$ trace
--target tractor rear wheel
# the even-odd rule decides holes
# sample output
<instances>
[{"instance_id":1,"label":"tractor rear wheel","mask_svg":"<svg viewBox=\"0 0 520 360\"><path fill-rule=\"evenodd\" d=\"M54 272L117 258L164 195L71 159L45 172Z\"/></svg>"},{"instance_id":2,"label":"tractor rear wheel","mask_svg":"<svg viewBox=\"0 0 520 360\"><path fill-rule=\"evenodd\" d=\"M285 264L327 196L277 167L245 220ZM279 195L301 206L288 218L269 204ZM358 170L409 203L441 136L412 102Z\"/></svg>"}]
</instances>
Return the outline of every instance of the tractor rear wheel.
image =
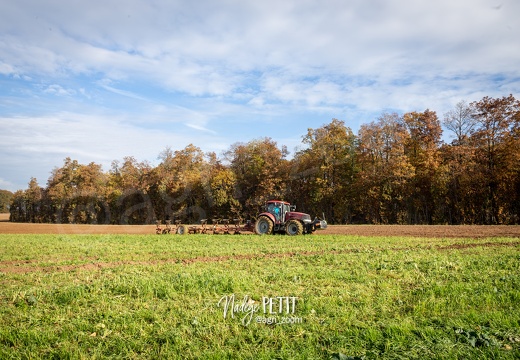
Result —
<instances>
[{"instance_id":1,"label":"tractor rear wheel","mask_svg":"<svg viewBox=\"0 0 520 360\"><path fill-rule=\"evenodd\" d=\"M266 216L260 216L257 220L255 224L255 233L259 235L272 234L273 230L273 224L271 220Z\"/></svg>"},{"instance_id":2,"label":"tractor rear wheel","mask_svg":"<svg viewBox=\"0 0 520 360\"><path fill-rule=\"evenodd\" d=\"M286 232L287 234L292 236L297 235L302 235L303 233L303 226L301 222L297 220L289 220L286 226Z\"/></svg>"}]
</instances>

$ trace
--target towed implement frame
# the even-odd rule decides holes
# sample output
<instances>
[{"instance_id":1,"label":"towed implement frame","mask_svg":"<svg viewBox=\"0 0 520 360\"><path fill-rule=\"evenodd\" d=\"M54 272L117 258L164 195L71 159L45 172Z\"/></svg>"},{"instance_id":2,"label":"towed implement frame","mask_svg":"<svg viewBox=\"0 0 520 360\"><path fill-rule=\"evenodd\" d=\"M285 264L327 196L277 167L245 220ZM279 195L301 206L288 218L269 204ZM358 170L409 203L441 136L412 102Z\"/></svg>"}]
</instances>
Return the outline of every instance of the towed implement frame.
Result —
<instances>
[{"instance_id":1,"label":"towed implement frame","mask_svg":"<svg viewBox=\"0 0 520 360\"><path fill-rule=\"evenodd\" d=\"M174 225L172 225L170 220L165 220L165 224L164 228L159 220L156 223L156 234L170 234L170 233L182 235L189 234L233 234L237 235L245 233L254 233L254 227L250 220L247 220L245 224L242 224L242 219L212 219L211 224L208 223L208 219L202 219L199 225L188 225L182 224L180 220L175 220Z\"/></svg>"}]
</instances>

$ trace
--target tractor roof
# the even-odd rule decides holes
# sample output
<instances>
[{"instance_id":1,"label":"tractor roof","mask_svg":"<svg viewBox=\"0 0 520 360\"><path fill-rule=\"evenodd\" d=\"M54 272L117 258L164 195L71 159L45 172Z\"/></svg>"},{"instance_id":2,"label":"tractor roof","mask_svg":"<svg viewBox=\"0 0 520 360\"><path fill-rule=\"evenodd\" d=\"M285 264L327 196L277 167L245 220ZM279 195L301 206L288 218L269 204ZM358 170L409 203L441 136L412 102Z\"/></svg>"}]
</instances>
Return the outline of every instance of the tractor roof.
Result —
<instances>
[{"instance_id":1,"label":"tractor roof","mask_svg":"<svg viewBox=\"0 0 520 360\"><path fill-rule=\"evenodd\" d=\"M270 204L268 203L273 203L277 202L278 203L282 203L288 205L290 205L290 203L285 201L277 200L270 200L266 202L266 203Z\"/></svg>"}]
</instances>

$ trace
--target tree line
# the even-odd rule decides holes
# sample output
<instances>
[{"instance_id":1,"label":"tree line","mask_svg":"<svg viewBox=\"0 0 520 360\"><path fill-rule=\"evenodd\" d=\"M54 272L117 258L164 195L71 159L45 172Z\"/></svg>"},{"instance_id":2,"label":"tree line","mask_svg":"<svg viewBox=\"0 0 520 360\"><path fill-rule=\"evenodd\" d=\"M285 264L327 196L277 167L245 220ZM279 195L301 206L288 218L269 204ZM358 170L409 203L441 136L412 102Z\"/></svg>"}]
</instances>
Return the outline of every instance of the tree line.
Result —
<instances>
[{"instance_id":1,"label":"tree line","mask_svg":"<svg viewBox=\"0 0 520 360\"><path fill-rule=\"evenodd\" d=\"M390 224L518 224L520 212L520 102L510 95L500 98L487 97L470 103L461 101L440 120L435 111L411 112L403 114L385 113L372 122L361 126L357 135L342 121L336 119L316 129L310 129L302 139L302 147L289 158L287 148L268 138L233 144L221 156L203 151L192 144L180 150L165 149L159 156L160 163L156 166L129 157L113 162L107 173L97 163L81 164L67 157L62 166L53 170L46 186L42 188L33 177L27 189L15 192L10 207L10 221L25 222L130 224L149 224L157 221L180 219L189 224L204 218L232 218L253 219L262 209L265 201L275 198L289 201L302 211L325 218L332 224L359 223ZM449 143L442 142L443 126L451 133L453 140Z\"/></svg>"}]
</instances>

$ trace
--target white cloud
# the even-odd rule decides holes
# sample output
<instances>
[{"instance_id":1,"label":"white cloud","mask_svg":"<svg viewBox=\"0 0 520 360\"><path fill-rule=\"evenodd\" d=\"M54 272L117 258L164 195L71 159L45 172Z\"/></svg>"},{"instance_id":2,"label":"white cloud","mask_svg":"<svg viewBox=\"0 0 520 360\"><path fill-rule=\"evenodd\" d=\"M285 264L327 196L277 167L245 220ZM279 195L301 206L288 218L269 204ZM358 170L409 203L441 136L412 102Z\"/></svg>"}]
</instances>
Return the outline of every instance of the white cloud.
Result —
<instances>
[{"instance_id":1,"label":"white cloud","mask_svg":"<svg viewBox=\"0 0 520 360\"><path fill-rule=\"evenodd\" d=\"M29 28L22 44L12 35L4 36L4 47L14 55L10 60L26 71L59 72L65 70L76 72L101 71L114 78L149 77L165 86L198 95L205 94L228 95L246 81L241 72L257 69L265 73L272 69L311 71L315 68L331 68L341 74L400 78L408 71L436 71L448 67L451 72L470 71L489 71L498 61L502 71L517 71L510 57L519 58L519 47L511 46L519 32L514 15L519 6L515 1L507 2L497 11L491 1L458 1L414 2L402 1L352 2L336 1L325 5L321 2L231 2L227 3L199 2L192 4L177 2L159 3L157 7L147 2L132 2L123 11L117 3L109 2L91 2L84 8L72 2L32 6L23 17ZM5 34L13 33L11 29L6 22ZM76 20L80 13L85 14L80 21Z\"/></svg>"},{"instance_id":2,"label":"white cloud","mask_svg":"<svg viewBox=\"0 0 520 360\"><path fill-rule=\"evenodd\" d=\"M197 124L193 124L189 123L185 125L193 129L203 131L212 134L217 134L217 132L206 128L203 126Z\"/></svg>"},{"instance_id":3,"label":"white cloud","mask_svg":"<svg viewBox=\"0 0 520 360\"><path fill-rule=\"evenodd\" d=\"M116 94L131 98L137 100L145 101L146 102L150 102L150 100L133 92L119 89L113 87L102 83L99 85L106 90L107 90Z\"/></svg>"},{"instance_id":4,"label":"white cloud","mask_svg":"<svg viewBox=\"0 0 520 360\"><path fill-rule=\"evenodd\" d=\"M76 94L76 91L72 89L66 89L61 86L57 84L52 84L43 90L44 93L49 94L60 96L71 96Z\"/></svg>"},{"instance_id":5,"label":"white cloud","mask_svg":"<svg viewBox=\"0 0 520 360\"><path fill-rule=\"evenodd\" d=\"M248 141L253 137L270 136L290 144L298 143L308 127L317 127L334 117L346 120L354 129L384 110L409 111L432 109L441 115L461 99L478 100L483 96L496 97L520 92L519 0L417 0L336 0L240 1L236 0L164 1L127 0L123 7L120 1L17 0L0 2L0 80L8 85L0 87L0 138L13 148L0 144L0 159L10 155L28 167L67 155L80 157L86 161L106 161L133 154L152 160L167 145L178 148L189 142L211 149L225 149L234 141ZM3 178L18 184L3 174L12 169L13 163L2 159L0 166Z\"/></svg>"},{"instance_id":6,"label":"white cloud","mask_svg":"<svg viewBox=\"0 0 520 360\"><path fill-rule=\"evenodd\" d=\"M4 179L0 178L0 189L7 190L14 192L19 189L19 188L14 185L16 184L11 183L11 182Z\"/></svg>"},{"instance_id":7,"label":"white cloud","mask_svg":"<svg viewBox=\"0 0 520 360\"><path fill-rule=\"evenodd\" d=\"M162 150L168 146L182 148L190 143L200 146L206 151L217 151L221 149L218 138L210 131L209 135L200 135L209 132L200 126L190 124L186 125L201 130L191 134L180 134L173 128L169 131L142 128L131 124L127 119L102 114L88 115L72 113L59 113L43 117L0 117L0 126L3 130L0 134L0 154L4 154L0 160L1 177L6 181L24 187L29 178L19 180L14 174L22 168L29 169L32 176L37 177L41 184L46 181L52 168L62 165L63 158L70 157L84 163L95 162L103 165L107 171L111 162L130 155L143 160L154 160ZM32 164L37 164L36 169Z\"/></svg>"},{"instance_id":8,"label":"white cloud","mask_svg":"<svg viewBox=\"0 0 520 360\"><path fill-rule=\"evenodd\" d=\"M0 74L9 75L10 75L14 73L14 68L9 64L5 64L7 63L0 62Z\"/></svg>"}]
</instances>

